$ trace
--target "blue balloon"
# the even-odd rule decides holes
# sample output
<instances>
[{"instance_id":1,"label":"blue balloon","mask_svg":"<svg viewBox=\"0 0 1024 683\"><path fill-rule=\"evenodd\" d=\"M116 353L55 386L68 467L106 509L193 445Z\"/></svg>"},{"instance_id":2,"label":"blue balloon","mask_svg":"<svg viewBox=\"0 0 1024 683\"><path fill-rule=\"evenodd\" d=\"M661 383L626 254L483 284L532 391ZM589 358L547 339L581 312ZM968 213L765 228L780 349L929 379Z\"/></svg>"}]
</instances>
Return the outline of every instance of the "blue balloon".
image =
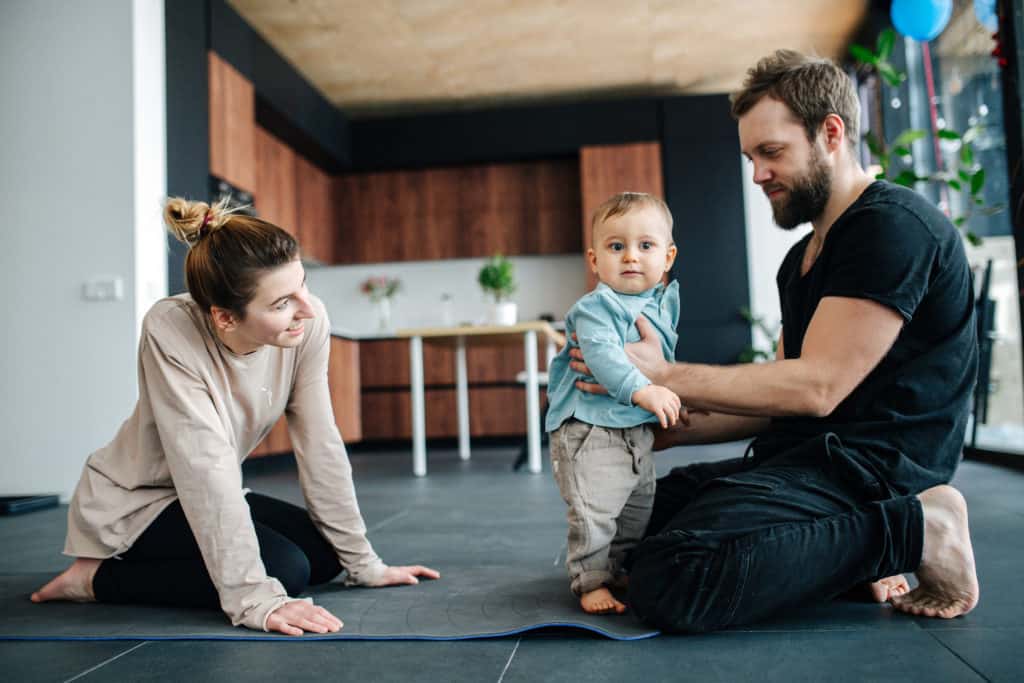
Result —
<instances>
[{"instance_id":1,"label":"blue balloon","mask_svg":"<svg viewBox=\"0 0 1024 683\"><path fill-rule=\"evenodd\" d=\"M974 0L974 13L979 23L990 32L996 32L998 29L998 17L996 11L996 0Z\"/></svg>"},{"instance_id":2,"label":"blue balloon","mask_svg":"<svg viewBox=\"0 0 1024 683\"><path fill-rule=\"evenodd\" d=\"M898 32L907 37L920 41L930 41L939 35L949 22L952 11L952 0L893 0L890 13L893 24Z\"/></svg>"}]
</instances>

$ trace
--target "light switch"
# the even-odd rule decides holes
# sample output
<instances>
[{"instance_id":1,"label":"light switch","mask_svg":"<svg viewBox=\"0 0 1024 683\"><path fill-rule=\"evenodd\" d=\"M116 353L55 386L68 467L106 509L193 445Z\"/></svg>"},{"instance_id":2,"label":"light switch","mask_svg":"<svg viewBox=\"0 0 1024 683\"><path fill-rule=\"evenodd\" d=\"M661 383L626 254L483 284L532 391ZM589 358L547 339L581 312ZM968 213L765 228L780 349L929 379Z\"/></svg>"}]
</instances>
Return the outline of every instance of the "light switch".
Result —
<instances>
[{"instance_id":1,"label":"light switch","mask_svg":"<svg viewBox=\"0 0 1024 683\"><path fill-rule=\"evenodd\" d=\"M86 281L82 287L82 298L87 301L121 301L124 297L124 281L122 277L118 276L98 276Z\"/></svg>"}]
</instances>

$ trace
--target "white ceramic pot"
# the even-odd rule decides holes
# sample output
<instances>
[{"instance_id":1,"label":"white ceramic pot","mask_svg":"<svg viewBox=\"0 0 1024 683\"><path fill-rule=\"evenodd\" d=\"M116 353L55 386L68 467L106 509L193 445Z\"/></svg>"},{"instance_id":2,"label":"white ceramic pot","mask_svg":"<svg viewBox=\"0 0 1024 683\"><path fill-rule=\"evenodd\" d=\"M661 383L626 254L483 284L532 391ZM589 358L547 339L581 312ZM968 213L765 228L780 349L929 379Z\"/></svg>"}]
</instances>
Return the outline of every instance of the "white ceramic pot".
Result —
<instances>
[{"instance_id":1,"label":"white ceramic pot","mask_svg":"<svg viewBox=\"0 0 1024 683\"><path fill-rule=\"evenodd\" d=\"M517 303L509 301L503 301L492 304L490 322L495 325L515 325L517 322Z\"/></svg>"}]
</instances>

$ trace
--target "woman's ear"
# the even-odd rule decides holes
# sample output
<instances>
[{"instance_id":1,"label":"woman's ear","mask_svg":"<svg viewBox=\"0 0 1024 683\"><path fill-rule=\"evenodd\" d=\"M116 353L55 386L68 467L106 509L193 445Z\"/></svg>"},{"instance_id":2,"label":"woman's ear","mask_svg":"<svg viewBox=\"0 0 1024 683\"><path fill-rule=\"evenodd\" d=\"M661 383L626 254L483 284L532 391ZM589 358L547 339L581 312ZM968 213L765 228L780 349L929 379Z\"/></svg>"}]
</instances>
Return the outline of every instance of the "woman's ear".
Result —
<instances>
[{"instance_id":1,"label":"woman's ear","mask_svg":"<svg viewBox=\"0 0 1024 683\"><path fill-rule=\"evenodd\" d=\"M229 332L235 329L238 325L238 321L236 317L232 312L217 306L211 306L210 314L215 328L223 332Z\"/></svg>"}]
</instances>

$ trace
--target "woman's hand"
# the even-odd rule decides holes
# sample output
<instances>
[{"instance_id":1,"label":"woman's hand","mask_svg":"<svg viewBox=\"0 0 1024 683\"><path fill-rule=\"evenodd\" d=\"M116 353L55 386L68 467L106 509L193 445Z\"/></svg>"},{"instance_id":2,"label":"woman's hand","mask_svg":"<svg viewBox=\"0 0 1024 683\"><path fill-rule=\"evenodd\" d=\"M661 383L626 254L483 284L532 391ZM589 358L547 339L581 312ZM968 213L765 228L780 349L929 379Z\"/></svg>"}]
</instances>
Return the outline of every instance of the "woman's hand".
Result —
<instances>
[{"instance_id":1,"label":"woman's hand","mask_svg":"<svg viewBox=\"0 0 1024 683\"><path fill-rule=\"evenodd\" d=\"M322 634L330 632L338 632L344 624L326 609L312 604L304 600L287 602L272 612L267 619L267 630L295 636L303 635L305 631Z\"/></svg>"},{"instance_id":2,"label":"woman's hand","mask_svg":"<svg viewBox=\"0 0 1024 683\"><path fill-rule=\"evenodd\" d=\"M390 566L386 569L378 580L367 585L378 587L397 585L411 585L420 583L418 577L422 577L430 579L440 579L440 573L433 569L418 565L413 566Z\"/></svg>"}]
</instances>

